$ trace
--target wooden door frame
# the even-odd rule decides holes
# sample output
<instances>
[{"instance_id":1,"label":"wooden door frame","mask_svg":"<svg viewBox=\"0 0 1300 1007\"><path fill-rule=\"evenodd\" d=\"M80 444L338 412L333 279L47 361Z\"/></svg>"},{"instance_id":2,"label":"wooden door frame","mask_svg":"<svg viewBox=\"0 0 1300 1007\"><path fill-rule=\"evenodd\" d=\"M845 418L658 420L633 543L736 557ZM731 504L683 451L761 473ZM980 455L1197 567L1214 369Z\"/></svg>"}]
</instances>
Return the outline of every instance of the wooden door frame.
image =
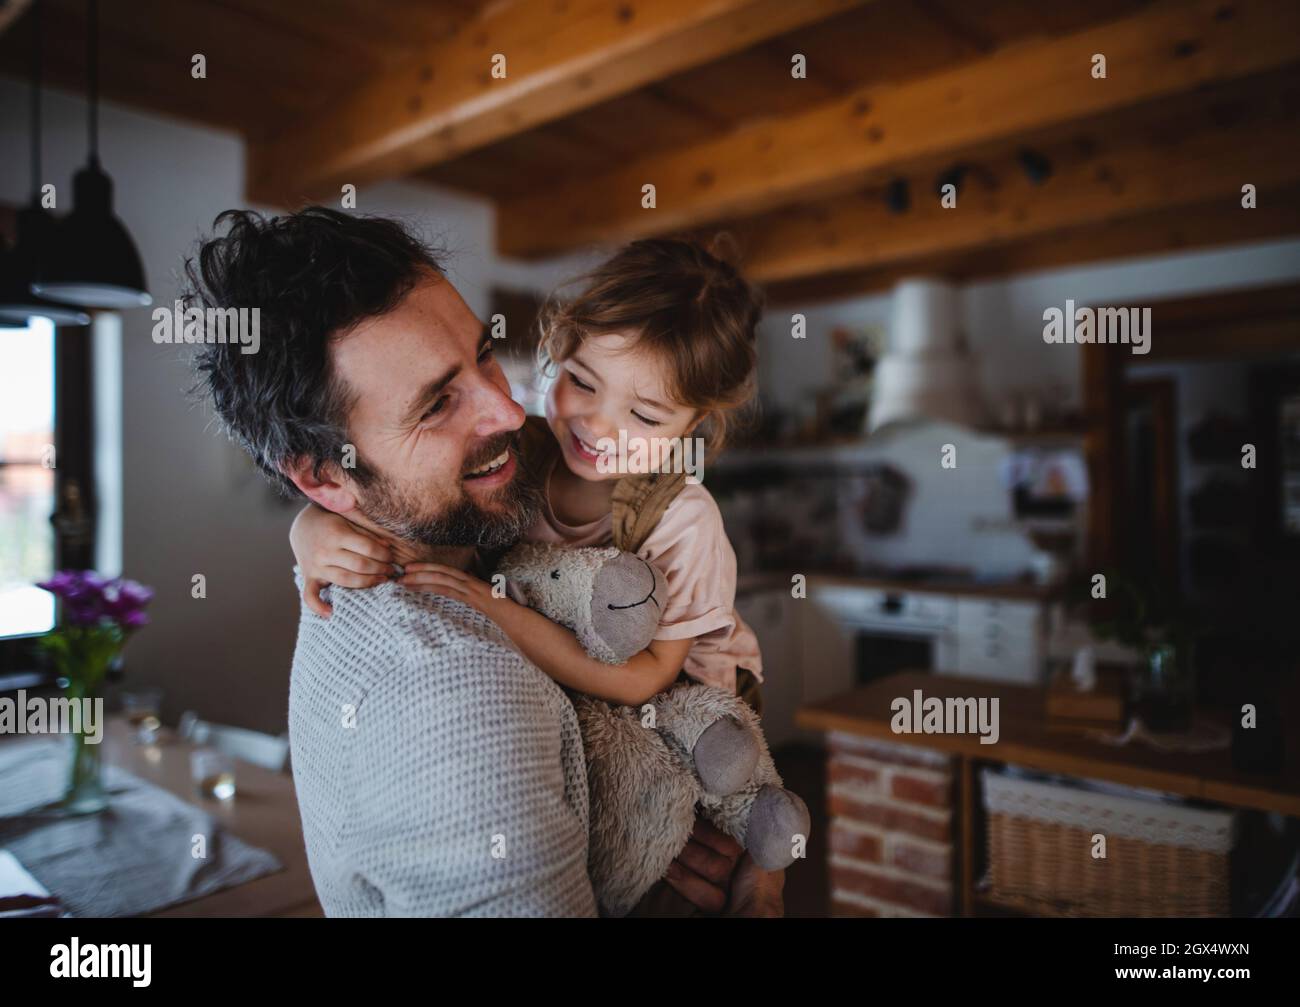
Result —
<instances>
[{"instance_id":1,"label":"wooden door frame","mask_svg":"<svg viewBox=\"0 0 1300 1007\"><path fill-rule=\"evenodd\" d=\"M1087 344L1080 346L1083 409L1087 430L1084 447L1090 478L1087 558L1093 571L1117 566L1127 534L1124 506L1126 495L1124 461L1127 448L1124 426L1125 368L1151 363L1260 357L1300 351L1300 282L1160 301L1152 303L1151 350L1147 355L1134 355L1127 346Z\"/></svg>"},{"instance_id":2,"label":"wooden door frame","mask_svg":"<svg viewBox=\"0 0 1300 1007\"><path fill-rule=\"evenodd\" d=\"M1155 451L1152 498L1155 508L1155 525L1159 538L1155 554L1158 571L1165 583L1176 585L1180 584L1179 541L1179 526L1181 492L1178 477L1177 391L1175 379L1166 377L1140 380L1124 384L1125 405L1148 404L1151 408Z\"/></svg>"}]
</instances>

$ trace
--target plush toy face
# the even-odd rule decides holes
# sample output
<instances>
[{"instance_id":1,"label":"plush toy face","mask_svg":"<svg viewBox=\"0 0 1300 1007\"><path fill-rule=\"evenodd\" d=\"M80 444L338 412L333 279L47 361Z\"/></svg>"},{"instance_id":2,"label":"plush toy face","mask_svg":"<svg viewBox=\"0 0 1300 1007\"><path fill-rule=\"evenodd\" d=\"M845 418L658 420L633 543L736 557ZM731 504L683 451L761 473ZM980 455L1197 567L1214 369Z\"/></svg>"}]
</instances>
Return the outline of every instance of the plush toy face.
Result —
<instances>
[{"instance_id":1,"label":"plush toy face","mask_svg":"<svg viewBox=\"0 0 1300 1007\"><path fill-rule=\"evenodd\" d=\"M643 559L631 553L621 552L616 556L605 561L596 574L590 604L591 623L595 633L621 662L646 648L657 630L663 613L665 582L658 570Z\"/></svg>"},{"instance_id":2,"label":"plush toy face","mask_svg":"<svg viewBox=\"0 0 1300 1007\"><path fill-rule=\"evenodd\" d=\"M543 544L526 544L515 547L504 558L499 567L516 599L573 630L590 656L618 665L650 645L662 617L667 587L661 572L635 555L612 548L572 548Z\"/></svg>"}]
</instances>

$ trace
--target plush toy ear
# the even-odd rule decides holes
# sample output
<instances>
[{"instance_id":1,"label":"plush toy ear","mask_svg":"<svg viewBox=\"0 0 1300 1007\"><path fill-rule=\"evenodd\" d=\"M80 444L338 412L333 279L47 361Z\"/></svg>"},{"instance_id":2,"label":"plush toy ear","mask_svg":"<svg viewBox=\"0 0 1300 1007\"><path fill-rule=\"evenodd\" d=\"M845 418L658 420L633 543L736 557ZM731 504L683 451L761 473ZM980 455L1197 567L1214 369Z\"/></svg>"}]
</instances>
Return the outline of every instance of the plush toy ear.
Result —
<instances>
[{"instance_id":1,"label":"plush toy ear","mask_svg":"<svg viewBox=\"0 0 1300 1007\"><path fill-rule=\"evenodd\" d=\"M527 595L518 581L513 579L507 578L506 583L506 593L509 598L519 604L530 607L530 601Z\"/></svg>"},{"instance_id":2,"label":"plush toy ear","mask_svg":"<svg viewBox=\"0 0 1300 1007\"><path fill-rule=\"evenodd\" d=\"M654 637L662 617L666 596L666 583L661 573L653 566L632 553L621 552L605 561L597 572L593 585L590 609L592 631L608 654L603 658L621 664L635 654L647 648Z\"/></svg>"}]
</instances>

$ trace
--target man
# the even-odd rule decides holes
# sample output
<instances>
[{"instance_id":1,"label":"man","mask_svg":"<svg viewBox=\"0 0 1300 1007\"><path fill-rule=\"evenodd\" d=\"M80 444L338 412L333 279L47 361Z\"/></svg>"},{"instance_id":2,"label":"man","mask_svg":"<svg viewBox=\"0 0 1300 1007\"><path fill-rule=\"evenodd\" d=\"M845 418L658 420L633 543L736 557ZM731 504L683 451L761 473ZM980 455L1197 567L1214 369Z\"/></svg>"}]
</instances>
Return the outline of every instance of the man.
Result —
<instances>
[{"instance_id":1,"label":"man","mask_svg":"<svg viewBox=\"0 0 1300 1007\"><path fill-rule=\"evenodd\" d=\"M560 688L521 655L489 619L451 599L385 583L367 590L331 589L332 618L302 612L289 694L292 761L311 871L328 915L593 915L596 909L586 869L588 813L585 768L575 713ZM216 220L227 232L206 242L187 267L189 307L260 309L260 347L252 354L236 343L203 345L197 363L221 420L267 475L287 493L298 493L385 540L398 564L423 560L479 570L480 552L509 546L531 522L540 498L517 462L515 437L525 418L492 354L493 343L445 275L439 256L393 221L313 208L268 220L250 212L228 211ZM779 915L781 878L754 867L732 840L702 824L669 873L667 885L696 908L742 915ZM642 905L649 912L661 903L662 890Z\"/></svg>"}]
</instances>

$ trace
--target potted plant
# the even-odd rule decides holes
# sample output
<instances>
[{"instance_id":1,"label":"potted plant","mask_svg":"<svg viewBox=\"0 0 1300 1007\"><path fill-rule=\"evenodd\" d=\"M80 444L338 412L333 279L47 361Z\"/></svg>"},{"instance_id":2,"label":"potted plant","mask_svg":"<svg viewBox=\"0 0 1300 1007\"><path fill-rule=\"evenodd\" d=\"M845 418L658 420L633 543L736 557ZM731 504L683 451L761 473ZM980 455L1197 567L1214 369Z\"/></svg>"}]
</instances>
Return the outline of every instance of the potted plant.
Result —
<instances>
[{"instance_id":1,"label":"potted plant","mask_svg":"<svg viewBox=\"0 0 1300 1007\"><path fill-rule=\"evenodd\" d=\"M154 595L150 589L130 580L105 578L94 571L61 571L38 586L53 593L61 602L61 625L38 641L57 672L65 698L85 709L86 702L102 701L101 693L106 675L119 656L130 634L149 621L144 610ZM71 734L70 764L62 807L71 814L86 814L102 810L108 804L103 786L100 745L87 737L85 718L81 718Z\"/></svg>"},{"instance_id":2,"label":"potted plant","mask_svg":"<svg viewBox=\"0 0 1300 1007\"><path fill-rule=\"evenodd\" d=\"M1075 599L1087 604L1088 622L1098 639L1112 640L1136 652L1140 660L1131 680L1130 697L1134 714L1152 731L1177 731L1189 728L1195 700L1194 646L1197 629L1196 618L1177 593L1154 580L1114 570L1105 572L1106 598L1096 599L1091 578L1074 592Z\"/></svg>"}]
</instances>

